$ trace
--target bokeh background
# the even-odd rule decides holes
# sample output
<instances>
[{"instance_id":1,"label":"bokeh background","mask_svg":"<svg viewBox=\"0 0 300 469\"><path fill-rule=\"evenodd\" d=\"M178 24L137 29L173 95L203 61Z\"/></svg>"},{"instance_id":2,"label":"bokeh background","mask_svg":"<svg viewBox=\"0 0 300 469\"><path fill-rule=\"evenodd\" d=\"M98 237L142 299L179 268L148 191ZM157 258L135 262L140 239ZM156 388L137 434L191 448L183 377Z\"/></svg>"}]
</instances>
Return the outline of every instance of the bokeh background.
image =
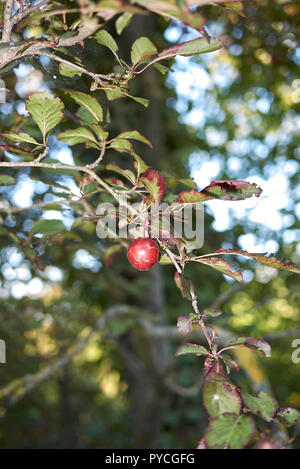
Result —
<instances>
[{"instance_id":1,"label":"bokeh background","mask_svg":"<svg viewBox=\"0 0 300 469\"><path fill-rule=\"evenodd\" d=\"M72 209L54 204L70 191L75 202L80 195L79 183L73 176L25 171L16 173L18 185L0 189L0 338L6 341L8 363L0 365L0 448L138 448L194 448L208 422L200 392L202 369L195 357L172 358L180 340L174 331L177 315L190 312L191 306L182 298L174 283L172 266L160 266L143 275L128 267L125 253L119 254L109 268L103 262L104 246L95 235L95 223L74 217ZM177 179L192 176L200 189L215 179L240 179L258 183L263 190L262 197L239 202L210 201L205 204L205 240L202 253L221 248L238 247L253 252L270 252L300 264L299 116L300 92L300 48L298 43L300 8L298 1L245 1L245 18L220 8L204 7L209 34L223 39L224 48L217 52L191 58L178 57L166 77L151 69L134 81L132 94L149 98L152 102L147 110L133 101L121 100L110 103L111 127L114 133L135 128L153 142L153 150L140 147L140 153L151 166L162 171L170 189L176 193L183 189ZM218 301L225 313L215 321L222 334L249 335L268 339L274 352L271 359L256 358L253 353L239 352L238 359L243 368L238 377L233 371L233 379L251 390L267 389L278 399L280 405L300 408L300 365L292 362L292 341L300 336L300 283L297 275L260 266L251 261L234 258L232 264L241 266L245 283L235 287L231 279L203 266L191 266L188 273L194 279L201 307L206 307ZM26 113L24 101L30 92L71 86L69 80L61 77L55 64L45 59L33 62L24 61L3 78L8 89L7 102L0 105L1 130L9 129L13 118L21 120ZM148 36L159 49L196 37L195 31L173 22L168 23L153 16L137 16L118 41L124 57L128 56L132 42L141 35ZM13 235L28 232L36 219L62 219L67 229L63 236L53 237L38 248L39 256L31 263L18 248ZM51 137L50 156L63 163L88 162L94 158L84 147L71 148ZM101 73L108 73L114 64L107 50L98 46L95 64L95 42L87 40L85 49L78 50L85 62ZM120 304L135 306L138 312L131 317L113 319L99 330L93 324L109 307ZM50 368L75 350L69 348L88 337L85 346L61 367ZM89 82L75 76L72 88L88 92ZM27 38L43 34L42 26L27 27ZM49 202L45 209L27 206L41 202ZM121 165L127 165L115 152L110 156ZM5 154L11 161L19 157ZM47 368L46 376L38 374ZM116 36L113 24L110 32ZM299 437L294 446L300 447Z\"/></svg>"}]
</instances>

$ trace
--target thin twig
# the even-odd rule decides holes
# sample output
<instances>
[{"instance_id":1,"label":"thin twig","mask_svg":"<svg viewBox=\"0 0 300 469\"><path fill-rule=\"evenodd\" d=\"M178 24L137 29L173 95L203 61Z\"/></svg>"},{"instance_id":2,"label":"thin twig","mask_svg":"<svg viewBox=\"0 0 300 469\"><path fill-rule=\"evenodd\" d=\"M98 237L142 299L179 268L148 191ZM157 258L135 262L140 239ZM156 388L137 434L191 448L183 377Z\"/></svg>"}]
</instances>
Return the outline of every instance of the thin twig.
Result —
<instances>
[{"instance_id":1,"label":"thin twig","mask_svg":"<svg viewBox=\"0 0 300 469\"><path fill-rule=\"evenodd\" d=\"M37 10L44 5L48 3L49 3L50 0L44 0L38 4L31 6L24 10L24 9L15 15L13 16L12 21L13 24L17 24L18 23L26 17L32 13Z\"/></svg>"},{"instance_id":2,"label":"thin twig","mask_svg":"<svg viewBox=\"0 0 300 469\"><path fill-rule=\"evenodd\" d=\"M63 164L47 163L37 162L33 161L31 162L1 162L0 167L13 168L19 168L23 167L32 168L59 169L64 169L82 172L86 173L93 177L101 186L119 202L119 204L124 206L131 214L136 216L139 213L129 204L128 204L123 196L115 191L104 181L96 174L94 170L86 166L76 166Z\"/></svg>"},{"instance_id":3,"label":"thin twig","mask_svg":"<svg viewBox=\"0 0 300 469\"><path fill-rule=\"evenodd\" d=\"M93 169L101 162L104 156L106 148L106 143L104 140L99 157L91 164L87 165L88 168Z\"/></svg>"},{"instance_id":4,"label":"thin twig","mask_svg":"<svg viewBox=\"0 0 300 469\"><path fill-rule=\"evenodd\" d=\"M46 156L47 156L49 149L50 148L46 145L43 152L34 160L37 164L38 163Z\"/></svg>"},{"instance_id":5,"label":"thin twig","mask_svg":"<svg viewBox=\"0 0 300 469\"><path fill-rule=\"evenodd\" d=\"M109 80L111 79L116 75L113 73L106 75L102 74L98 74L91 72L80 66L76 64L51 53L40 51L38 55L47 57L51 59L71 67L87 75L92 77L95 82L96 80L99 84L103 85L104 84L102 80Z\"/></svg>"},{"instance_id":6,"label":"thin twig","mask_svg":"<svg viewBox=\"0 0 300 469\"><path fill-rule=\"evenodd\" d=\"M192 299L192 305L194 310L198 317L198 321L200 326L207 341L209 345L210 351L212 351L212 346L213 344L212 339L208 331L202 318L202 316L198 308L198 300L193 287L191 287L190 292Z\"/></svg>"}]
</instances>

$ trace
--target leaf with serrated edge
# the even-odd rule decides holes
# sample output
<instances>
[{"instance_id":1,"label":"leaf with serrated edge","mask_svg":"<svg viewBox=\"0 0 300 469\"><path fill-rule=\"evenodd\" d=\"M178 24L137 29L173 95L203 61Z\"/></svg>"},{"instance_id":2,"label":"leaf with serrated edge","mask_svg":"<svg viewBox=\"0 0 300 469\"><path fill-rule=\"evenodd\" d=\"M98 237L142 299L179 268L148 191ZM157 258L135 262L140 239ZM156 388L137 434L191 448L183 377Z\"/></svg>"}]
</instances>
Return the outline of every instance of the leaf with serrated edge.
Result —
<instances>
[{"instance_id":1,"label":"leaf with serrated edge","mask_svg":"<svg viewBox=\"0 0 300 469\"><path fill-rule=\"evenodd\" d=\"M70 97L73 100L79 105L87 110L93 117L96 121L101 122L103 121L103 111L101 106L97 100L97 99L90 95L82 92L71 90L65 89L60 90L66 95Z\"/></svg>"},{"instance_id":2,"label":"leaf with serrated edge","mask_svg":"<svg viewBox=\"0 0 300 469\"><path fill-rule=\"evenodd\" d=\"M4 174L0 175L0 186L4 186L15 185L16 183L16 179L15 181L14 177L7 175L2 175Z\"/></svg>"},{"instance_id":3,"label":"leaf with serrated edge","mask_svg":"<svg viewBox=\"0 0 300 469\"><path fill-rule=\"evenodd\" d=\"M91 141L96 143L97 142L93 134L87 129L83 127L79 127L81 128L67 130L62 132L57 135L58 140L59 140L68 144L71 146L76 144L83 143Z\"/></svg>"},{"instance_id":4,"label":"leaf with serrated edge","mask_svg":"<svg viewBox=\"0 0 300 469\"><path fill-rule=\"evenodd\" d=\"M49 235L57 233L65 230L66 229L64 224L61 220L57 219L53 219L49 220L39 220L35 222L31 229L31 233L35 234L37 233L41 233L45 235Z\"/></svg>"},{"instance_id":5,"label":"leaf with serrated edge","mask_svg":"<svg viewBox=\"0 0 300 469\"><path fill-rule=\"evenodd\" d=\"M141 181L145 186L146 187L153 198L155 202L160 202L164 195L166 187L166 183L161 173L152 169L150 169L141 177Z\"/></svg>"},{"instance_id":6,"label":"leaf with serrated edge","mask_svg":"<svg viewBox=\"0 0 300 469\"><path fill-rule=\"evenodd\" d=\"M266 357L271 357L271 348L269 344L265 341L261 339L257 339L252 337L240 337L240 338L230 341L228 345L226 347L244 346Z\"/></svg>"},{"instance_id":7,"label":"leaf with serrated edge","mask_svg":"<svg viewBox=\"0 0 300 469\"><path fill-rule=\"evenodd\" d=\"M115 56L118 50L118 46L116 42L112 36L106 30L102 29L101 28L94 36L94 37L98 43L105 46L110 49L113 53Z\"/></svg>"},{"instance_id":8,"label":"leaf with serrated edge","mask_svg":"<svg viewBox=\"0 0 300 469\"><path fill-rule=\"evenodd\" d=\"M191 261L193 261L201 263L209 266L219 271L224 274L228 275L236 280L241 283L243 279L241 272L238 270L233 272L232 269L232 265L226 261L223 261L225 260L214 257L203 257L205 258L199 257L194 257L196 258L191 258Z\"/></svg>"},{"instance_id":9,"label":"leaf with serrated edge","mask_svg":"<svg viewBox=\"0 0 300 469\"><path fill-rule=\"evenodd\" d=\"M210 355L209 351L202 346L197 344L187 343L179 347L176 352L175 355L176 356L186 355L191 354L199 356L206 356Z\"/></svg>"},{"instance_id":10,"label":"leaf with serrated edge","mask_svg":"<svg viewBox=\"0 0 300 469\"><path fill-rule=\"evenodd\" d=\"M120 16L117 20L115 24L117 32L120 35L130 22L133 15L133 14L129 12L126 12Z\"/></svg>"},{"instance_id":11,"label":"leaf with serrated edge","mask_svg":"<svg viewBox=\"0 0 300 469\"><path fill-rule=\"evenodd\" d=\"M41 146L42 145L38 142L32 137L26 133L22 132L17 133L11 132L2 132L4 133L0 133L0 136L6 139L16 142L32 144L37 146Z\"/></svg>"},{"instance_id":12,"label":"leaf with serrated edge","mask_svg":"<svg viewBox=\"0 0 300 469\"><path fill-rule=\"evenodd\" d=\"M192 299L190 290L194 287L191 281L183 276L183 275L176 271L174 275L175 284L179 289L182 295L182 297L187 299L191 301Z\"/></svg>"},{"instance_id":13,"label":"leaf with serrated edge","mask_svg":"<svg viewBox=\"0 0 300 469\"><path fill-rule=\"evenodd\" d=\"M204 437L205 442L209 449L243 449L251 441L256 431L256 427L254 421L250 416L244 415L237 416L237 415L226 414L210 421L210 423Z\"/></svg>"},{"instance_id":14,"label":"leaf with serrated edge","mask_svg":"<svg viewBox=\"0 0 300 469\"><path fill-rule=\"evenodd\" d=\"M239 415L242 406L242 402L237 387L232 384L223 374L217 372L214 366L206 375L202 391L203 395L203 403L210 417L214 418L226 413L236 414Z\"/></svg>"},{"instance_id":15,"label":"leaf with serrated edge","mask_svg":"<svg viewBox=\"0 0 300 469\"><path fill-rule=\"evenodd\" d=\"M45 139L46 135L63 119L62 109L64 109L64 105L62 101L58 98L46 91L41 92L33 93L27 98L26 103L26 109L30 114L33 119L40 129L44 139Z\"/></svg>"},{"instance_id":16,"label":"leaf with serrated edge","mask_svg":"<svg viewBox=\"0 0 300 469\"><path fill-rule=\"evenodd\" d=\"M111 163L106 166L106 169L110 171L113 171L123 176L128 179L128 180L134 184L135 182L135 174L131 171L127 169L123 169L118 166L118 165Z\"/></svg>"},{"instance_id":17,"label":"leaf with serrated edge","mask_svg":"<svg viewBox=\"0 0 300 469\"><path fill-rule=\"evenodd\" d=\"M131 131L126 131L119 134L117 138L130 139L132 139L137 140L146 144L151 147L153 147L152 146L151 142L137 131L135 130Z\"/></svg>"},{"instance_id":18,"label":"leaf with serrated edge","mask_svg":"<svg viewBox=\"0 0 300 469\"><path fill-rule=\"evenodd\" d=\"M254 413L258 415L268 422L272 420L278 407L277 401L270 395L263 391L259 392L258 396L254 396L246 392L242 392L242 398L245 406L249 409Z\"/></svg>"},{"instance_id":19,"label":"leaf with serrated edge","mask_svg":"<svg viewBox=\"0 0 300 469\"><path fill-rule=\"evenodd\" d=\"M76 68L72 67L72 65L62 63L60 64L59 65L59 71L62 76L69 77L71 78L75 76L81 76L83 72L79 70Z\"/></svg>"},{"instance_id":20,"label":"leaf with serrated edge","mask_svg":"<svg viewBox=\"0 0 300 469\"><path fill-rule=\"evenodd\" d=\"M223 44L219 39L210 38L209 40L204 37L201 37L176 45L164 50L157 55L161 59L171 58L177 55L188 56L197 55L202 53L206 53L210 52L215 51L221 48Z\"/></svg>"},{"instance_id":21,"label":"leaf with serrated edge","mask_svg":"<svg viewBox=\"0 0 300 469\"><path fill-rule=\"evenodd\" d=\"M146 37L141 37L136 40L132 46L131 52L131 56L132 64L135 65L149 59L151 57L157 53L157 49L153 43Z\"/></svg>"},{"instance_id":22,"label":"leaf with serrated edge","mask_svg":"<svg viewBox=\"0 0 300 469\"><path fill-rule=\"evenodd\" d=\"M211 254L214 255L240 255L251 258L264 265L281 270L284 270L300 274L300 270L291 263L285 260L281 260L274 257L267 257L267 255L262 253L249 253L246 251L235 249L223 249L223 248Z\"/></svg>"},{"instance_id":23,"label":"leaf with serrated edge","mask_svg":"<svg viewBox=\"0 0 300 469\"><path fill-rule=\"evenodd\" d=\"M300 419L300 412L296 409L288 407L289 408L280 408L276 414L276 418L278 418L280 422L287 426L291 426L296 424L295 423Z\"/></svg>"}]
</instances>

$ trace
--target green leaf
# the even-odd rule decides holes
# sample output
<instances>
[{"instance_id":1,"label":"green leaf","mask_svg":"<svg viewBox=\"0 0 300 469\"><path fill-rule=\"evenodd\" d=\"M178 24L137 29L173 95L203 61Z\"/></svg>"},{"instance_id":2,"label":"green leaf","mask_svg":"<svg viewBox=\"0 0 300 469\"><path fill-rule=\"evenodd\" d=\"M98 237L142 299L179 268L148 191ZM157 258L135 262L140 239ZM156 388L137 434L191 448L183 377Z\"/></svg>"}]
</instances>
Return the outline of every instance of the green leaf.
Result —
<instances>
[{"instance_id":1,"label":"green leaf","mask_svg":"<svg viewBox=\"0 0 300 469\"><path fill-rule=\"evenodd\" d=\"M32 137L26 133L22 132L17 133L11 132L2 132L1 134L0 132L0 136L6 139L16 142L33 144L34 145L40 146L42 145L38 142Z\"/></svg>"},{"instance_id":2,"label":"green leaf","mask_svg":"<svg viewBox=\"0 0 300 469\"><path fill-rule=\"evenodd\" d=\"M125 96L125 94L120 90L116 88L117 89L104 89L105 92L108 100L111 101L117 99L126 97Z\"/></svg>"},{"instance_id":3,"label":"green leaf","mask_svg":"<svg viewBox=\"0 0 300 469\"><path fill-rule=\"evenodd\" d=\"M31 115L33 119L40 129L44 139L45 140L47 134L62 120L63 116L62 111L64 108L64 104L60 99L45 91L31 94L26 101L26 108Z\"/></svg>"},{"instance_id":4,"label":"green leaf","mask_svg":"<svg viewBox=\"0 0 300 469\"><path fill-rule=\"evenodd\" d=\"M153 43L146 37L141 37L136 40L132 46L131 53L131 57L132 63L135 67L136 64L144 62L157 53L157 49Z\"/></svg>"},{"instance_id":5,"label":"green leaf","mask_svg":"<svg viewBox=\"0 0 300 469\"><path fill-rule=\"evenodd\" d=\"M176 45L164 50L157 55L161 59L171 58L177 56L175 55L190 56L215 51L221 48L223 44L222 41L212 38L208 39L204 37L196 39L179 44Z\"/></svg>"},{"instance_id":6,"label":"green leaf","mask_svg":"<svg viewBox=\"0 0 300 469\"><path fill-rule=\"evenodd\" d=\"M190 203L197 203L205 201L210 199L211 198L207 196L196 190L192 190L188 191L182 191L177 198L177 202L186 204Z\"/></svg>"},{"instance_id":7,"label":"green leaf","mask_svg":"<svg viewBox=\"0 0 300 469\"><path fill-rule=\"evenodd\" d=\"M140 104L141 104L145 107L147 108L149 104L150 101L147 99L139 97L137 97L130 95L126 95L129 97Z\"/></svg>"},{"instance_id":8,"label":"green leaf","mask_svg":"<svg viewBox=\"0 0 300 469\"><path fill-rule=\"evenodd\" d=\"M131 171L127 169L123 169L118 166L115 164L108 164L106 167L107 170L116 172L117 173L123 176L128 179L131 183L135 184L136 180L135 174Z\"/></svg>"},{"instance_id":9,"label":"green leaf","mask_svg":"<svg viewBox=\"0 0 300 469\"><path fill-rule=\"evenodd\" d=\"M242 406L242 402L236 386L235 386L227 380L223 374L217 373L214 366L206 375L203 387L203 403L210 417L215 418L223 414L228 413L239 415Z\"/></svg>"},{"instance_id":10,"label":"green leaf","mask_svg":"<svg viewBox=\"0 0 300 469\"><path fill-rule=\"evenodd\" d=\"M68 77L81 76L83 72L75 68L70 65L64 64L65 63L60 63L59 66L59 71L62 76Z\"/></svg>"},{"instance_id":11,"label":"green leaf","mask_svg":"<svg viewBox=\"0 0 300 469\"><path fill-rule=\"evenodd\" d=\"M207 308L203 310L203 315L214 317L219 317L222 313L222 311L220 309L216 308Z\"/></svg>"},{"instance_id":12,"label":"green leaf","mask_svg":"<svg viewBox=\"0 0 300 469\"><path fill-rule=\"evenodd\" d=\"M106 30L102 29L100 29L94 36L98 43L105 46L110 49L113 53L115 56L118 50L118 46L116 42L112 36Z\"/></svg>"},{"instance_id":13,"label":"green leaf","mask_svg":"<svg viewBox=\"0 0 300 469\"><path fill-rule=\"evenodd\" d=\"M146 144L151 147L153 147L152 146L151 142L137 131L135 130L131 131L126 131L119 134L117 138L130 139L132 139L137 140Z\"/></svg>"},{"instance_id":14,"label":"green leaf","mask_svg":"<svg viewBox=\"0 0 300 469\"><path fill-rule=\"evenodd\" d=\"M93 134L87 129L83 127L79 127L81 128L67 130L59 133L57 136L58 140L59 140L66 143L71 146L75 145L76 144L83 143L91 141L97 143L97 142Z\"/></svg>"},{"instance_id":15,"label":"green leaf","mask_svg":"<svg viewBox=\"0 0 300 469\"><path fill-rule=\"evenodd\" d=\"M144 161L141 157L134 152L132 152L132 156L133 156L135 160L133 164L134 164L134 168L135 168L138 174L142 174L146 172L149 168L149 167Z\"/></svg>"},{"instance_id":16,"label":"green leaf","mask_svg":"<svg viewBox=\"0 0 300 469\"><path fill-rule=\"evenodd\" d=\"M132 144L126 139L120 138L118 137L113 140L112 140L110 144L110 148L112 148L117 151L122 153L124 152L131 153L133 150Z\"/></svg>"},{"instance_id":17,"label":"green leaf","mask_svg":"<svg viewBox=\"0 0 300 469\"><path fill-rule=\"evenodd\" d=\"M209 266L219 271L224 274L229 276L241 283L243 279L241 272L239 270L235 271L232 271L232 265L226 261L222 259L215 257L195 257L190 259L193 261L198 262Z\"/></svg>"},{"instance_id":18,"label":"green leaf","mask_svg":"<svg viewBox=\"0 0 300 469\"><path fill-rule=\"evenodd\" d=\"M117 32L120 36L123 31L129 24L133 16L133 14L129 12L126 12L120 16L119 17L116 22L115 24Z\"/></svg>"},{"instance_id":19,"label":"green leaf","mask_svg":"<svg viewBox=\"0 0 300 469\"><path fill-rule=\"evenodd\" d=\"M51 235L65 230L66 229L64 224L61 220L57 219L52 219L54 220L39 220L35 222L31 229L31 233L33 234L40 233L44 235Z\"/></svg>"},{"instance_id":20,"label":"green leaf","mask_svg":"<svg viewBox=\"0 0 300 469\"><path fill-rule=\"evenodd\" d=\"M160 256L159 263L161 265L165 265L172 264L172 260L170 258L167 254L163 254Z\"/></svg>"},{"instance_id":21,"label":"green leaf","mask_svg":"<svg viewBox=\"0 0 300 469\"><path fill-rule=\"evenodd\" d=\"M252 337L240 337L240 338L230 341L228 345L225 347L230 347L243 346L252 350L258 353L263 356L267 357L271 357L271 348L269 344L265 341L261 339L257 339Z\"/></svg>"},{"instance_id":22,"label":"green leaf","mask_svg":"<svg viewBox=\"0 0 300 469\"><path fill-rule=\"evenodd\" d=\"M159 63L155 63L153 64L156 69L163 75L166 75L169 71L170 69L167 67Z\"/></svg>"},{"instance_id":23,"label":"green leaf","mask_svg":"<svg viewBox=\"0 0 300 469\"><path fill-rule=\"evenodd\" d=\"M300 417L300 412L296 409L288 407L289 408L280 408L276 415L277 418L279 418L280 422L287 426L291 426L295 424L297 424L296 423Z\"/></svg>"},{"instance_id":24,"label":"green leaf","mask_svg":"<svg viewBox=\"0 0 300 469\"><path fill-rule=\"evenodd\" d=\"M239 416L235 415L221 415L221 416L211 421L204 437L206 445L210 449L242 449L251 441L256 431L256 427L253 419L249 416L243 415Z\"/></svg>"},{"instance_id":25,"label":"green leaf","mask_svg":"<svg viewBox=\"0 0 300 469\"><path fill-rule=\"evenodd\" d=\"M97 124L92 124L92 127L99 140L103 141L106 140L109 135L109 133L105 131L104 130L101 125Z\"/></svg>"},{"instance_id":26,"label":"green leaf","mask_svg":"<svg viewBox=\"0 0 300 469\"><path fill-rule=\"evenodd\" d=\"M103 120L103 111L101 106L97 100L97 99L90 95L82 92L71 90L63 89L62 92L73 100L79 105L86 109L97 122L102 122Z\"/></svg>"},{"instance_id":27,"label":"green leaf","mask_svg":"<svg viewBox=\"0 0 300 469\"><path fill-rule=\"evenodd\" d=\"M274 398L265 392L261 391L256 397L246 392L242 392L242 398L245 406L249 409L254 413L258 415L268 422L272 420L278 408L278 404Z\"/></svg>"},{"instance_id":28,"label":"green leaf","mask_svg":"<svg viewBox=\"0 0 300 469\"><path fill-rule=\"evenodd\" d=\"M4 186L15 185L16 183L16 179L15 181L14 177L7 175L2 175L4 174L0 175L0 186Z\"/></svg>"},{"instance_id":29,"label":"green leaf","mask_svg":"<svg viewBox=\"0 0 300 469\"><path fill-rule=\"evenodd\" d=\"M186 343L179 347L174 355L177 356L192 354L198 356L206 356L210 355L210 354L206 348L198 344Z\"/></svg>"}]
</instances>

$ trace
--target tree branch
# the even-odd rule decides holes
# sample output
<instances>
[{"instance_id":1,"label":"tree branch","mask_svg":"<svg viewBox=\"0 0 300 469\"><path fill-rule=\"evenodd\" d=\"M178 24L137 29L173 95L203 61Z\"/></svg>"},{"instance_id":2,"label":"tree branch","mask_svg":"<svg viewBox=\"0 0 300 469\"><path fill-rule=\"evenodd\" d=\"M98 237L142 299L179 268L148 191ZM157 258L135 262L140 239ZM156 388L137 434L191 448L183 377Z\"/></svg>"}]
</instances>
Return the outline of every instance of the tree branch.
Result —
<instances>
[{"instance_id":1,"label":"tree branch","mask_svg":"<svg viewBox=\"0 0 300 469\"><path fill-rule=\"evenodd\" d=\"M14 0L7 0L4 12L4 22L3 29L2 38L1 42L5 43L10 41L12 28L13 24L12 17L12 12Z\"/></svg>"},{"instance_id":2,"label":"tree branch","mask_svg":"<svg viewBox=\"0 0 300 469\"><path fill-rule=\"evenodd\" d=\"M44 5L48 3L49 3L50 0L44 0L38 4L32 6L27 8L27 9L20 11L21 12L13 16L12 21L12 23L13 25L18 23L26 17L32 13L37 10Z\"/></svg>"}]
</instances>

